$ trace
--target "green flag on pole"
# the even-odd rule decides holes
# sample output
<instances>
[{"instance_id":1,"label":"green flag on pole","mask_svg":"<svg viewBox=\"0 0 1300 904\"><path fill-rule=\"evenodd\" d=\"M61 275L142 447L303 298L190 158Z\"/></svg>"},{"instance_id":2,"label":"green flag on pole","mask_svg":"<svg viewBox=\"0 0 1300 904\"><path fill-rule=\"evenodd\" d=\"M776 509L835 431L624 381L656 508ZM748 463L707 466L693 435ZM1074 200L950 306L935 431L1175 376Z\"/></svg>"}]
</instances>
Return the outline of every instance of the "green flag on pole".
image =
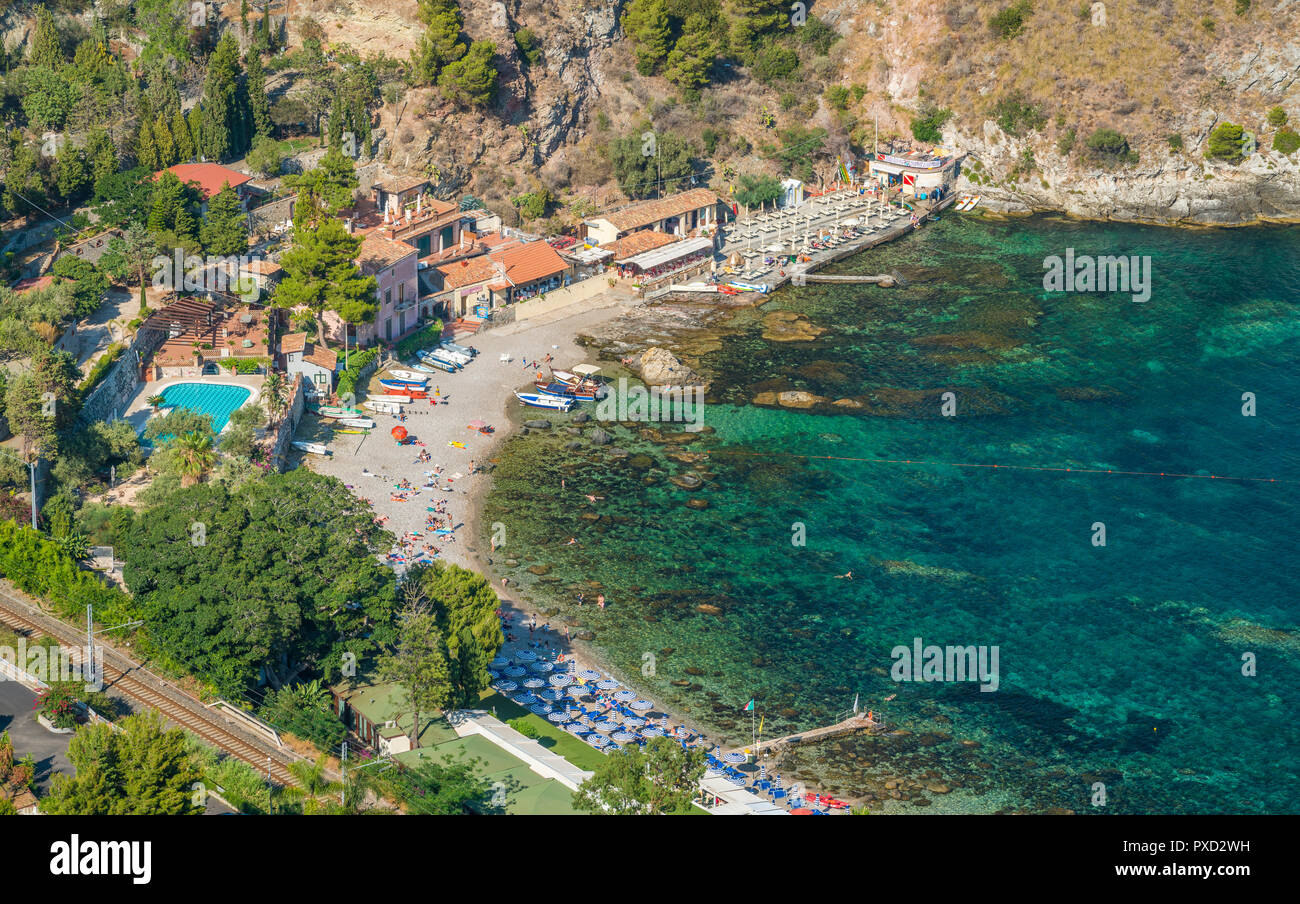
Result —
<instances>
[{"instance_id":1,"label":"green flag on pole","mask_svg":"<svg viewBox=\"0 0 1300 904\"><path fill-rule=\"evenodd\" d=\"M755 707L755 700L751 699L747 704L744 711L754 711Z\"/></svg>"}]
</instances>

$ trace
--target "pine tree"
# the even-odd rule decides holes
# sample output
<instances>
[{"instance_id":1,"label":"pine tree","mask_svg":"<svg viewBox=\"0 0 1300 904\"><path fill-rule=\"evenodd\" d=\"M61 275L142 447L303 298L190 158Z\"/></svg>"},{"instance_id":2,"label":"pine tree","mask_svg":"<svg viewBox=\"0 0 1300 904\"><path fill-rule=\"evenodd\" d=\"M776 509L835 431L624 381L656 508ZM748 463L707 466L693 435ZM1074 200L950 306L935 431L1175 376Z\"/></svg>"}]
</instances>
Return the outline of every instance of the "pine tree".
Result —
<instances>
[{"instance_id":1,"label":"pine tree","mask_svg":"<svg viewBox=\"0 0 1300 904\"><path fill-rule=\"evenodd\" d=\"M731 14L731 48L746 61L750 61L759 48L762 38L776 33L784 29L788 23L787 3L783 0L728 0Z\"/></svg>"},{"instance_id":2,"label":"pine tree","mask_svg":"<svg viewBox=\"0 0 1300 904\"><path fill-rule=\"evenodd\" d=\"M690 16L687 21L682 34L668 55L664 74L667 79L687 91L697 91L710 83L709 75L716 53L714 43L709 33L709 22L701 16Z\"/></svg>"},{"instance_id":3,"label":"pine tree","mask_svg":"<svg viewBox=\"0 0 1300 904\"><path fill-rule=\"evenodd\" d=\"M413 73L418 84L431 84L435 82L444 67L463 58L469 47L460 37L463 21L459 6L452 0L420 0L418 14L426 28L420 39L419 47L411 53Z\"/></svg>"},{"instance_id":4,"label":"pine tree","mask_svg":"<svg viewBox=\"0 0 1300 904\"><path fill-rule=\"evenodd\" d=\"M53 16L47 7L42 5L37 8L37 20L32 37L29 61L32 66L47 67L57 70L64 64L64 58Z\"/></svg>"},{"instance_id":5,"label":"pine tree","mask_svg":"<svg viewBox=\"0 0 1300 904\"><path fill-rule=\"evenodd\" d=\"M194 150L193 156L197 158L203 154L202 135L202 115L201 105L197 105L190 110L186 118L190 137L190 143Z\"/></svg>"},{"instance_id":6,"label":"pine tree","mask_svg":"<svg viewBox=\"0 0 1300 904\"><path fill-rule=\"evenodd\" d=\"M226 183L220 192L210 199L205 220L201 228L202 242L206 252L213 255L226 256L247 253L248 242L247 217L236 194Z\"/></svg>"},{"instance_id":7,"label":"pine tree","mask_svg":"<svg viewBox=\"0 0 1300 904\"><path fill-rule=\"evenodd\" d=\"M204 85L202 105L203 110L200 146L203 156L212 161L224 160L231 156L242 155L248 148L247 110L248 106L246 88L240 77L242 73L237 44L230 33L223 35L209 59Z\"/></svg>"},{"instance_id":8,"label":"pine tree","mask_svg":"<svg viewBox=\"0 0 1300 904\"><path fill-rule=\"evenodd\" d=\"M102 179L117 173L118 163L116 148L106 129L96 128L90 132L87 140L86 151L86 156L90 164L92 186L96 185Z\"/></svg>"},{"instance_id":9,"label":"pine tree","mask_svg":"<svg viewBox=\"0 0 1300 904\"><path fill-rule=\"evenodd\" d=\"M439 85L458 103L466 106L475 105L488 105L496 96L498 73L494 62L497 47L492 41L476 41L471 46L465 57L446 66L439 77Z\"/></svg>"},{"instance_id":10,"label":"pine tree","mask_svg":"<svg viewBox=\"0 0 1300 904\"><path fill-rule=\"evenodd\" d=\"M183 113L178 107L173 114L171 124L171 136L173 141L176 161L180 163L190 162L196 156L191 131Z\"/></svg>"},{"instance_id":11,"label":"pine tree","mask_svg":"<svg viewBox=\"0 0 1300 904\"><path fill-rule=\"evenodd\" d=\"M91 172L83 150L73 146L70 141L65 141L58 152L55 165L57 193L68 203L75 204L86 198L91 186Z\"/></svg>"},{"instance_id":12,"label":"pine tree","mask_svg":"<svg viewBox=\"0 0 1300 904\"><path fill-rule=\"evenodd\" d=\"M250 51L246 59L247 78L246 83L253 132L255 136L271 137L272 123L269 110L269 101L266 91L265 71L260 57L257 53Z\"/></svg>"},{"instance_id":13,"label":"pine tree","mask_svg":"<svg viewBox=\"0 0 1300 904\"><path fill-rule=\"evenodd\" d=\"M636 44L637 71L643 75L652 75L666 59L669 50L671 34L669 17L664 0L632 0L625 9L621 23L624 31Z\"/></svg>"},{"instance_id":14,"label":"pine tree","mask_svg":"<svg viewBox=\"0 0 1300 904\"><path fill-rule=\"evenodd\" d=\"M153 171L163 168L158 165L157 149L154 142L152 125L148 119L141 121L137 138L137 149L136 154L138 165Z\"/></svg>"},{"instance_id":15,"label":"pine tree","mask_svg":"<svg viewBox=\"0 0 1300 904\"><path fill-rule=\"evenodd\" d=\"M159 168L165 168L173 165L178 162L173 139L166 119L161 113L153 124L152 135Z\"/></svg>"},{"instance_id":16,"label":"pine tree","mask_svg":"<svg viewBox=\"0 0 1300 904\"><path fill-rule=\"evenodd\" d=\"M326 310L334 311L350 323L363 322L372 318L377 307L375 295L376 283L374 277L363 276L354 261L362 240L348 233L338 220L330 218L323 221L318 228L296 228L294 232L294 247L283 255L281 262L286 276L276 287L274 303L283 308L306 307L316 318L318 344L325 345L323 315Z\"/></svg>"}]
</instances>

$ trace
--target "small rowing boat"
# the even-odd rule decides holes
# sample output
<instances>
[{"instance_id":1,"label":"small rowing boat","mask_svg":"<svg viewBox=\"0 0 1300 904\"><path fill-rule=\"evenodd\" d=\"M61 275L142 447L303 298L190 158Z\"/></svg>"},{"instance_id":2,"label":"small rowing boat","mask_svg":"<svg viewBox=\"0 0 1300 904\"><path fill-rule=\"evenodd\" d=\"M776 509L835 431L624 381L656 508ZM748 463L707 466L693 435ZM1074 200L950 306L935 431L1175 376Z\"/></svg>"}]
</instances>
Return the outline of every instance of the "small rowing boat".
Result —
<instances>
[{"instance_id":1,"label":"small rowing boat","mask_svg":"<svg viewBox=\"0 0 1300 904\"><path fill-rule=\"evenodd\" d=\"M424 389L426 384L424 380L418 381L405 380L398 378L396 379L380 379L380 384L390 389L400 390L405 389Z\"/></svg>"},{"instance_id":2,"label":"small rowing boat","mask_svg":"<svg viewBox=\"0 0 1300 904\"><path fill-rule=\"evenodd\" d=\"M421 363L425 365L447 373L455 373L459 369L459 365L443 360L427 356L420 358Z\"/></svg>"},{"instance_id":3,"label":"small rowing boat","mask_svg":"<svg viewBox=\"0 0 1300 904\"><path fill-rule=\"evenodd\" d=\"M343 427L369 430L375 428L376 422L368 418L343 418L336 422Z\"/></svg>"},{"instance_id":4,"label":"small rowing boat","mask_svg":"<svg viewBox=\"0 0 1300 904\"><path fill-rule=\"evenodd\" d=\"M314 406L310 410L322 417L330 419L335 419L351 417L362 414L360 409L352 407L326 406Z\"/></svg>"},{"instance_id":5,"label":"small rowing boat","mask_svg":"<svg viewBox=\"0 0 1300 904\"><path fill-rule=\"evenodd\" d=\"M576 403L575 399L536 393L521 393L517 391L513 393L520 402L530 407L543 408L568 412Z\"/></svg>"},{"instance_id":6,"label":"small rowing boat","mask_svg":"<svg viewBox=\"0 0 1300 904\"><path fill-rule=\"evenodd\" d=\"M476 356L478 353L476 349L458 344L448 339L441 340L440 346L445 349L472 357Z\"/></svg>"},{"instance_id":7,"label":"small rowing boat","mask_svg":"<svg viewBox=\"0 0 1300 904\"><path fill-rule=\"evenodd\" d=\"M446 360L463 366L472 360L472 356L467 353L460 352L441 346L440 347L419 352L418 354L422 356L429 356Z\"/></svg>"},{"instance_id":8,"label":"small rowing boat","mask_svg":"<svg viewBox=\"0 0 1300 904\"><path fill-rule=\"evenodd\" d=\"M402 412L401 403L389 401L379 401L371 399L367 399L362 405L367 409L379 413L393 415L397 415Z\"/></svg>"},{"instance_id":9,"label":"small rowing boat","mask_svg":"<svg viewBox=\"0 0 1300 904\"><path fill-rule=\"evenodd\" d=\"M325 444L305 441L291 441L291 446L300 451L322 455L327 455L331 454L329 449Z\"/></svg>"},{"instance_id":10,"label":"small rowing boat","mask_svg":"<svg viewBox=\"0 0 1300 904\"><path fill-rule=\"evenodd\" d=\"M367 401L380 402L390 402L404 404L408 404L413 396L406 393L397 393L393 394L372 394L367 396Z\"/></svg>"},{"instance_id":11,"label":"small rowing boat","mask_svg":"<svg viewBox=\"0 0 1300 904\"><path fill-rule=\"evenodd\" d=\"M390 371L394 378L422 385L428 382L428 374L413 371L398 369L394 369Z\"/></svg>"}]
</instances>

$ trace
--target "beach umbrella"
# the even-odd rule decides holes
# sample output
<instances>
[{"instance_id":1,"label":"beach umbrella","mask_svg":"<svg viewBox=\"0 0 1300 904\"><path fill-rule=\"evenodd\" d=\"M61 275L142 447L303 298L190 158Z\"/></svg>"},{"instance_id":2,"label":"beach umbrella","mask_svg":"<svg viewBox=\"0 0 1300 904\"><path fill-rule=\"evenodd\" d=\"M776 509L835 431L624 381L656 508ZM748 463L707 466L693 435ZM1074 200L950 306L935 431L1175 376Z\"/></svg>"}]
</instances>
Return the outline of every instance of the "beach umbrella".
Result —
<instances>
[{"instance_id":1,"label":"beach umbrella","mask_svg":"<svg viewBox=\"0 0 1300 904\"><path fill-rule=\"evenodd\" d=\"M618 730L620 726L618 723L607 719L594 725L595 730L603 732L610 732Z\"/></svg>"},{"instance_id":2,"label":"beach umbrella","mask_svg":"<svg viewBox=\"0 0 1300 904\"><path fill-rule=\"evenodd\" d=\"M527 688L533 689L545 686L545 682L539 678L534 677L526 679L523 683L523 686Z\"/></svg>"},{"instance_id":3,"label":"beach umbrella","mask_svg":"<svg viewBox=\"0 0 1300 904\"><path fill-rule=\"evenodd\" d=\"M603 677L601 673L597 671L589 669L585 669L577 673L578 678L584 681L597 681Z\"/></svg>"},{"instance_id":4,"label":"beach umbrella","mask_svg":"<svg viewBox=\"0 0 1300 904\"><path fill-rule=\"evenodd\" d=\"M662 737L664 733L663 733L662 729L651 726L641 730L642 737L651 738Z\"/></svg>"},{"instance_id":5,"label":"beach umbrella","mask_svg":"<svg viewBox=\"0 0 1300 904\"><path fill-rule=\"evenodd\" d=\"M515 682L507 679L503 679L492 683L492 687L496 690L507 693L516 689L518 686Z\"/></svg>"},{"instance_id":6,"label":"beach umbrella","mask_svg":"<svg viewBox=\"0 0 1300 904\"><path fill-rule=\"evenodd\" d=\"M628 728L634 729L638 729L642 727L646 724L644 720L634 717L630 717L624 720L623 725Z\"/></svg>"},{"instance_id":7,"label":"beach umbrella","mask_svg":"<svg viewBox=\"0 0 1300 904\"><path fill-rule=\"evenodd\" d=\"M555 689L548 689L540 694L540 698L550 701L557 701L561 699L562 695L562 691Z\"/></svg>"},{"instance_id":8,"label":"beach umbrella","mask_svg":"<svg viewBox=\"0 0 1300 904\"><path fill-rule=\"evenodd\" d=\"M635 740L636 736L629 732L622 730L614 731L610 736L611 740L621 743L627 743Z\"/></svg>"},{"instance_id":9,"label":"beach umbrella","mask_svg":"<svg viewBox=\"0 0 1300 904\"><path fill-rule=\"evenodd\" d=\"M497 679L501 677L500 672L498 669L489 668L488 671L489 676L493 679Z\"/></svg>"},{"instance_id":10,"label":"beach umbrella","mask_svg":"<svg viewBox=\"0 0 1300 904\"><path fill-rule=\"evenodd\" d=\"M407 429L400 425L392 427L391 434L396 441L401 442L408 438L408 434Z\"/></svg>"},{"instance_id":11,"label":"beach umbrella","mask_svg":"<svg viewBox=\"0 0 1300 904\"><path fill-rule=\"evenodd\" d=\"M735 765L741 764L745 763L747 759L746 755L738 751L734 751L724 755L722 758L724 762Z\"/></svg>"},{"instance_id":12,"label":"beach umbrella","mask_svg":"<svg viewBox=\"0 0 1300 904\"><path fill-rule=\"evenodd\" d=\"M547 717L550 722L557 723L562 723L570 720L570 717L567 713L558 711L549 713Z\"/></svg>"},{"instance_id":13,"label":"beach umbrella","mask_svg":"<svg viewBox=\"0 0 1300 904\"><path fill-rule=\"evenodd\" d=\"M567 688L567 694L576 698L583 697L589 693L588 689L584 686L575 684Z\"/></svg>"},{"instance_id":14,"label":"beach umbrella","mask_svg":"<svg viewBox=\"0 0 1300 904\"><path fill-rule=\"evenodd\" d=\"M615 700L622 702L624 702L636 699L636 695L630 691L625 690L617 692L613 695Z\"/></svg>"},{"instance_id":15,"label":"beach umbrella","mask_svg":"<svg viewBox=\"0 0 1300 904\"><path fill-rule=\"evenodd\" d=\"M596 734L591 734L586 740L592 745L598 747L604 747L610 744L610 740L602 735Z\"/></svg>"},{"instance_id":16,"label":"beach umbrella","mask_svg":"<svg viewBox=\"0 0 1300 904\"><path fill-rule=\"evenodd\" d=\"M534 695L530 693L524 693L513 696L511 699L521 706L528 707L533 705L537 702L538 698Z\"/></svg>"},{"instance_id":17,"label":"beach umbrella","mask_svg":"<svg viewBox=\"0 0 1300 904\"><path fill-rule=\"evenodd\" d=\"M603 690L612 690L619 687L621 685L618 681L611 679L605 679L597 682L596 687Z\"/></svg>"},{"instance_id":18,"label":"beach umbrella","mask_svg":"<svg viewBox=\"0 0 1300 904\"><path fill-rule=\"evenodd\" d=\"M571 684L575 681L571 675L562 673L558 673L550 675L549 680L551 684L557 687L563 687Z\"/></svg>"},{"instance_id":19,"label":"beach umbrella","mask_svg":"<svg viewBox=\"0 0 1300 904\"><path fill-rule=\"evenodd\" d=\"M642 711L653 709L653 702L643 699L639 699L632 702L630 705L631 709Z\"/></svg>"},{"instance_id":20,"label":"beach umbrella","mask_svg":"<svg viewBox=\"0 0 1300 904\"><path fill-rule=\"evenodd\" d=\"M705 778L719 778L723 776L723 773L715 767L709 767L702 776Z\"/></svg>"},{"instance_id":21,"label":"beach umbrella","mask_svg":"<svg viewBox=\"0 0 1300 904\"><path fill-rule=\"evenodd\" d=\"M531 668L535 671L542 673L547 673L553 671L554 667L552 663L545 661L539 661L532 664Z\"/></svg>"},{"instance_id":22,"label":"beach umbrella","mask_svg":"<svg viewBox=\"0 0 1300 904\"><path fill-rule=\"evenodd\" d=\"M516 678L521 677L526 674L526 670L518 666L510 666L504 670L503 674L512 678Z\"/></svg>"},{"instance_id":23,"label":"beach umbrella","mask_svg":"<svg viewBox=\"0 0 1300 904\"><path fill-rule=\"evenodd\" d=\"M740 775L731 775L727 777L727 781L732 784L738 786L744 786L746 783L746 779Z\"/></svg>"},{"instance_id":24,"label":"beach umbrella","mask_svg":"<svg viewBox=\"0 0 1300 904\"><path fill-rule=\"evenodd\" d=\"M538 657L534 651L527 649L522 649L517 652L515 656L516 659L523 662L534 662Z\"/></svg>"},{"instance_id":25,"label":"beach umbrella","mask_svg":"<svg viewBox=\"0 0 1300 904\"><path fill-rule=\"evenodd\" d=\"M683 726L679 726L674 732L675 736L681 739L688 739L692 736L690 730Z\"/></svg>"},{"instance_id":26,"label":"beach umbrella","mask_svg":"<svg viewBox=\"0 0 1300 904\"><path fill-rule=\"evenodd\" d=\"M538 704L531 707L530 709L534 714L541 715L545 715L552 711L552 707L544 704Z\"/></svg>"},{"instance_id":27,"label":"beach umbrella","mask_svg":"<svg viewBox=\"0 0 1300 904\"><path fill-rule=\"evenodd\" d=\"M492 669L503 669L510 665L510 661L505 657L501 656L497 656L492 661L489 667Z\"/></svg>"}]
</instances>

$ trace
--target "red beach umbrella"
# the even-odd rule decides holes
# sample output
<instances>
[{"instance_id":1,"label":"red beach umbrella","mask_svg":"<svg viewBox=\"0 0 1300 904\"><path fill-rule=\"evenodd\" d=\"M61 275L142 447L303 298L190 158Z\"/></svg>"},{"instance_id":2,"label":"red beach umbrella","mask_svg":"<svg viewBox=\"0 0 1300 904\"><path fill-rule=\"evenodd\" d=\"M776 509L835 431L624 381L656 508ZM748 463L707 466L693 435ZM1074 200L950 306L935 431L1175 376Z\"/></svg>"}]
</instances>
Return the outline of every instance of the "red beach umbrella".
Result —
<instances>
[{"instance_id":1,"label":"red beach umbrella","mask_svg":"<svg viewBox=\"0 0 1300 904\"><path fill-rule=\"evenodd\" d=\"M399 425L392 428L391 434L399 443L405 440L408 435L407 429Z\"/></svg>"}]
</instances>

